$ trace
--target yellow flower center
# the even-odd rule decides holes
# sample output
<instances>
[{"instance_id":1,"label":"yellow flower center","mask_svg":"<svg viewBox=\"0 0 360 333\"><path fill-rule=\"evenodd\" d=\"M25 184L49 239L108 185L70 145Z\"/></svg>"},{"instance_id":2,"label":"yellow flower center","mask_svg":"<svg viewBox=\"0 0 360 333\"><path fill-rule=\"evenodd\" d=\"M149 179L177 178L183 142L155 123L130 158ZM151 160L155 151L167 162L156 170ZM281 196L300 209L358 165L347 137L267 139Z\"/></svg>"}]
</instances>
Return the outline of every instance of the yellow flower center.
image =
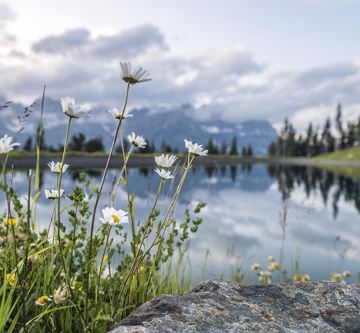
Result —
<instances>
[{"instance_id":1,"label":"yellow flower center","mask_svg":"<svg viewBox=\"0 0 360 333\"><path fill-rule=\"evenodd\" d=\"M10 226L15 226L16 224L16 219L12 218L10 218L6 220L6 224Z\"/></svg>"},{"instance_id":2,"label":"yellow flower center","mask_svg":"<svg viewBox=\"0 0 360 333\"><path fill-rule=\"evenodd\" d=\"M115 223L119 223L120 221L120 219L117 215L113 214L112 217Z\"/></svg>"},{"instance_id":3,"label":"yellow flower center","mask_svg":"<svg viewBox=\"0 0 360 333\"><path fill-rule=\"evenodd\" d=\"M43 304L47 301L48 301L49 297L48 299L48 296L44 295L46 296L42 296L38 299L38 303Z\"/></svg>"},{"instance_id":4,"label":"yellow flower center","mask_svg":"<svg viewBox=\"0 0 360 333\"><path fill-rule=\"evenodd\" d=\"M122 79L126 82L130 84L135 84L139 82L139 81L134 78L135 77L129 76L124 76Z\"/></svg>"}]
</instances>

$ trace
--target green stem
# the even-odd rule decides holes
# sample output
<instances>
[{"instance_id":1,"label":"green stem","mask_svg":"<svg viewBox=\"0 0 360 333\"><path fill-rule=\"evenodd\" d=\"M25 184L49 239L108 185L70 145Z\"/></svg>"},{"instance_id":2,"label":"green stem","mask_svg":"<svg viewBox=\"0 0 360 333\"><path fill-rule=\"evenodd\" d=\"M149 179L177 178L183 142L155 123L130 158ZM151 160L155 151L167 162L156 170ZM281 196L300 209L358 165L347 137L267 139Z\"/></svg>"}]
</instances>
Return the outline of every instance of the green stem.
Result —
<instances>
[{"instance_id":1,"label":"green stem","mask_svg":"<svg viewBox=\"0 0 360 333\"><path fill-rule=\"evenodd\" d=\"M96 300L95 298L96 307L98 307L99 303L98 299L100 300L99 294L100 288L101 275L102 273L104 259L107 248L108 247L109 239L111 231L111 226L108 227L108 232L106 236L106 239L104 248L101 259L100 264L98 276L97 286L96 291ZM94 313L97 313L97 309L96 312Z\"/></svg>"},{"instance_id":2,"label":"green stem","mask_svg":"<svg viewBox=\"0 0 360 333\"><path fill-rule=\"evenodd\" d=\"M90 279L91 259L92 261L93 239L94 229L97 207L98 207L99 201L111 160L120 129L122 124L123 116L125 112L128 101L129 92L130 84L128 84L126 89L124 105L122 110L122 114L119 120L110 150L106 164L104 170L100 184L97 190L92 217L89 239L89 247L87 261L87 266L85 278L85 324L87 327L89 316L89 311L88 307L89 299Z\"/></svg>"},{"instance_id":3,"label":"green stem","mask_svg":"<svg viewBox=\"0 0 360 333\"><path fill-rule=\"evenodd\" d=\"M145 224L142 238L136 252L135 252L134 256L133 263L128 273L125 278L118 296L115 303L115 312L114 310L115 316L122 296L125 290L130 278L135 271L134 268L136 267L136 263L142 247L144 243L146 236L147 230L151 223L151 218L154 212L161 193L163 186L163 179L160 179L159 188L158 186L157 194L152 207L149 213Z\"/></svg>"},{"instance_id":4,"label":"green stem","mask_svg":"<svg viewBox=\"0 0 360 333\"><path fill-rule=\"evenodd\" d=\"M61 166L60 173L57 179L57 189L58 193L57 202L57 219L58 227L57 225L58 240L59 250L61 259L62 267L64 271L65 276L67 276L67 273L65 261L63 254L63 248L61 238L61 196L60 194L63 171L63 169L66 153L68 142L70 129L71 125L72 117L69 117L69 120L67 125L64 145L61 163ZM71 290L70 286L69 287Z\"/></svg>"},{"instance_id":5,"label":"green stem","mask_svg":"<svg viewBox=\"0 0 360 333\"><path fill-rule=\"evenodd\" d=\"M120 299L123 294L129 278L139 267L142 261L151 250L157 243L158 238L163 236L168 226L171 217L175 209L177 201L184 183L189 170L195 157L188 154L184 166L184 171L180 181L176 189L176 191L171 201L167 212L165 216L164 221L161 226L158 230L152 243L149 247L144 253L138 261L135 257L133 263L132 268L127 276L124 284L118 298L117 299L120 303ZM115 317L119 308L119 303L115 304L114 317ZM127 297L127 292L124 294L126 295L123 302L123 308Z\"/></svg>"},{"instance_id":6,"label":"green stem","mask_svg":"<svg viewBox=\"0 0 360 333\"><path fill-rule=\"evenodd\" d=\"M2 181L3 178L6 170L7 161L8 159L9 153L7 153L3 161L2 172L1 171L1 176L0 180Z\"/></svg>"},{"instance_id":7,"label":"green stem","mask_svg":"<svg viewBox=\"0 0 360 333\"><path fill-rule=\"evenodd\" d=\"M31 186L32 174L31 170L29 170L28 177L28 187L27 200L28 198L27 207L27 223L26 228L27 226L26 232L27 236L26 239L25 252L24 271L24 275L23 279L24 283L23 294L22 299L23 297L23 316L25 319L25 323L26 321L26 293L27 295L26 288L27 273L28 261L29 245L29 241L31 234L30 226L31 220Z\"/></svg>"},{"instance_id":8,"label":"green stem","mask_svg":"<svg viewBox=\"0 0 360 333\"><path fill-rule=\"evenodd\" d=\"M57 179L57 189L58 193L57 202L57 224L58 222L57 231L58 241L60 258L62 267L64 272L65 279L68 289L76 307L83 321L84 319L81 311L79 307L75 302L75 297L74 293L72 289L70 277L68 276L67 272L65 259L63 253L63 247L61 237L61 197L60 192L63 173L64 164L66 155L71 124L73 118L69 116L69 120L67 125L65 138L63 151L61 163L60 171L59 175Z\"/></svg>"},{"instance_id":9,"label":"green stem","mask_svg":"<svg viewBox=\"0 0 360 333\"><path fill-rule=\"evenodd\" d=\"M128 161L132 152L133 147L131 144L131 147L128 153L125 155L124 151L123 154L124 163L118 178L114 187L114 191L112 191L111 198L111 206L115 205L114 204L118 188L119 188L121 181L122 176L127 166ZM121 143L122 141L122 136L120 133ZM122 145L123 147L123 144Z\"/></svg>"}]
</instances>

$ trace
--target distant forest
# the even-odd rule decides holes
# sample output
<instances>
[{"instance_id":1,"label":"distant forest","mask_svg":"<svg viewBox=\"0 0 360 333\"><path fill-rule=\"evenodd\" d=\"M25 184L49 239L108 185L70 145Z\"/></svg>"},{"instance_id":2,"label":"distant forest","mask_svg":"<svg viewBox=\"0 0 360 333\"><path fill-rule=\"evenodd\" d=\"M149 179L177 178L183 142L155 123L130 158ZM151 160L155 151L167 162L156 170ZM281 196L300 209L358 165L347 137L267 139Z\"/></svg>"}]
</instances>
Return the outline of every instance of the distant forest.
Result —
<instances>
[{"instance_id":1,"label":"distant forest","mask_svg":"<svg viewBox=\"0 0 360 333\"><path fill-rule=\"evenodd\" d=\"M251 145L243 146L240 152L238 149L236 136L234 136L230 143L223 143L219 145L214 142L212 138L210 138L205 146L210 155L227 155L238 156L240 155L246 157L253 156L253 150ZM104 152L105 148L101 137L96 138L92 138L88 140L82 132L72 136L69 143L69 150L79 152ZM40 131L38 128L36 140L34 143L32 137L28 137L23 148L26 151L35 151L37 143L39 142L40 149L44 151L57 152L61 152L64 146L60 145L57 147L47 146L44 141L44 129L42 129L41 136L39 136ZM142 154L161 153L179 153L179 150L175 148L163 141L159 147L156 146L154 142L147 140L148 145L144 148L137 151ZM124 150L128 151L130 147L128 141L124 139ZM121 146L119 145L116 149L116 153L121 153Z\"/></svg>"},{"instance_id":2,"label":"distant forest","mask_svg":"<svg viewBox=\"0 0 360 333\"><path fill-rule=\"evenodd\" d=\"M277 139L271 143L268 149L268 154L272 156L299 156L310 157L319 155L324 153L328 153L353 147L358 146L360 142L360 116L356 121L344 123L342 113L342 105L338 103L333 127L330 117L327 118L322 128L315 128L310 121L307 130L305 134L297 133L294 127L288 119L285 119L284 124Z\"/></svg>"}]
</instances>

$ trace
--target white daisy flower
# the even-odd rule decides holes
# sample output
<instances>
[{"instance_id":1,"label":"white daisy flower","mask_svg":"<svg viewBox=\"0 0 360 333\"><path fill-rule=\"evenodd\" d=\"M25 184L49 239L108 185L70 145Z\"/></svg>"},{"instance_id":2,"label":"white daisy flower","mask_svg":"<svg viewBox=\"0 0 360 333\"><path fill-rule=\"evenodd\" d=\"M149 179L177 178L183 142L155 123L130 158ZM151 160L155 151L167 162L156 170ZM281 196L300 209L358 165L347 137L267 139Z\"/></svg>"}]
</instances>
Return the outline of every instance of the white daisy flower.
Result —
<instances>
[{"instance_id":1,"label":"white daisy flower","mask_svg":"<svg viewBox=\"0 0 360 333\"><path fill-rule=\"evenodd\" d=\"M114 107L108 111L117 119L123 119L133 117L133 116L128 109L125 109L124 114L119 110L116 108Z\"/></svg>"},{"instance_id":2,"label":"white daisy flower","mask_svg":"<svg viewBox=\"0 0 360 333\"><path fill-rule=\"evenodd\" d=\"M156 164L160 167L163 168L169 168L173 165L177 158L175 155L171 155L165 154L167 155L161 154L160 156L156 156L155 159Z\"/></svg>"},{"instance_id":3,"label":"white daisy flower","mask_svg":"<svg viewBox=\"0 0 360 333\"><path fill-rule=\"evenodd\" d=\"M185 139L184 142L185 142L185 146L188 150L189 153L199 156L207 156L208 152L208 150L204 150L202 145L200 145L196 143L192 143L192 142Z\"/></svg>"},{"instance_id":4,"label":"white daisy flower","mask_svg":"<svg viewBox=\"0 0 360 333\"><path fill-rule=\"evenodd\" d=\"M57 162L51 161L53 162L48 163L48 167L49 166L52 173L61 173L61 162ZM70 165L64 164L62 170L63 173L65 173L69 166Z\"/></svg>"},{"instance_id":5,"label":"white daisy flower","mask_svg":"<svg viewBox=\"0 0 360 333\"><path fill-rule=\"evenodd\" d=\"M127 136L127 138L130 144L131 144L138 148L145 148L147 144L145 140L142 136L137 136L133 131L131 134Z\"/></svg>"},{"instance_id":6,"label":"white daisy flower","mask_svg":"<svg viewBox=\"0 0 360 333\"><path fill-rule=\"evenodd\" d=\"M164 169L155 169L155 171L160 177L161 178L165 180L173 179L174 177L171 173L171 172Z\"/></svg>"},{"instance_id":7,"label":"white daisy flower","mask_svg":"<svg viewBox=\"0 0 360 333\"><path fill-rule=\"evenodd\" d=\"M75 118L81 118L89 115L89 110L84 108L84 107L75 104L75 99L71 97L63 97L65 98L61 98L61 102L62 108L64 113L70 117Z\"/></svg>"},{"instance_id":8,"label":"white daisy flower","mask_svg":"<svg viewBox=\"0 0 360 333\"><path fill-rule=\"evenodd\" d=\"M13 143L13 138L5 134L1 139L0 137L0 155L2 154L6 154L15 149L13 148L20 145L19 143Z\"/></svg>"},{"instance_id":9,"label":"white daisy flower","mask_svg":"<svg viewBox=\"0 0 360 333\"><path fill-rule=\"evenodd\" d=\"M47 199L53 200L58 198L59 196L59 194L58 190L45 190L45 195ZM64 190L62 189L60 189L60 197L63 196L64 192Z\"/></svg>"},{"instance_id":10,"label":"white daisy flower","mask_svg":"<svg viewBox=\"0 0 360 333\"><path fill-rule=\"evenodd\" d=\"M115 208L111 207L107 207L103 209L102 210L103 217L101 218L100 219L101 223L106 224L112 225L112 226L129 222L128 217L128 213L122 210L116 210Z\"/></svg>"},{"instance_id":11,"label":"white daisy flower","mask_svg":"<svg viewBox=\"0 0 360 333\"><path fill-rule=\"evenodd\" d=\"M48 296L46 295L42 295L44 296L39 297L35 302L36 305L40 306L44 306L46 303L47 302L51 300L52 299Z\"/></svg>"},{"instance_id":12,"label":"white daisy flower","mask_svg":"<svg viewBox=\"0 0 360 333\"><path fill-rule=\"evenodd\" d=\"M146 70L141 67L138 67L132 71L132 67L130 62L121 62L120 64L122 73L121 77L126 83L133 84L139 83L146 82L151 80L151 78L148 78L149 74Z\"/></svg>"}]
</instances>

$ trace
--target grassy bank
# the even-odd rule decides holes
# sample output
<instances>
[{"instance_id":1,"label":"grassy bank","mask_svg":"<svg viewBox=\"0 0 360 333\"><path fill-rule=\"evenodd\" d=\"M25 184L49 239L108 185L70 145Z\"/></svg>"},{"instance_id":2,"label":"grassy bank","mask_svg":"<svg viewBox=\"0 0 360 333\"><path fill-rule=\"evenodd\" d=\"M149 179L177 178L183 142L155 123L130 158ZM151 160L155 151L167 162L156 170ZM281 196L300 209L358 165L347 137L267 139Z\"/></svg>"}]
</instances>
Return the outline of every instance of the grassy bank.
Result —
<instances>
[{"instance_id":1,"label":"grassy bank","mask_svg":"<svg viewBox=\"0 0 360 333\"><path fill-rule=\"evenodd\" d=\"M314 160L325 161L359 161L360 163L360 147L355 147L353 148L345 149L343 150L321 155L314 158L313 157Z\"/></svg>"}]
</instances>

